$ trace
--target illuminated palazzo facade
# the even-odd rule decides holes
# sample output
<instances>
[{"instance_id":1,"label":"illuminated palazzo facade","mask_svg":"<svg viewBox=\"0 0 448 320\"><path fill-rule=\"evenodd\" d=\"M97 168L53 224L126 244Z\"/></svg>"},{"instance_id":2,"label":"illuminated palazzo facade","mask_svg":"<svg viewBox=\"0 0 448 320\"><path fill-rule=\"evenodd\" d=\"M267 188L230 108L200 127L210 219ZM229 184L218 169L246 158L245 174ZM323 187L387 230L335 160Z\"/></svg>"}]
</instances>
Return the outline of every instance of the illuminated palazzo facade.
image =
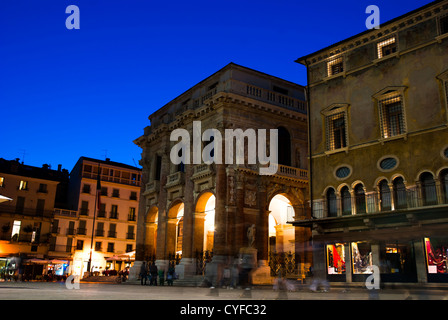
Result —
<instances>
[{"instance_id":1,"label":"illuminated palazzo facade","mask_svg":"<svg viewBox=\"0 0 448 320\"><path fill-rule=\"evenodd\" d=\"M137 277L141 261L155 261L159 268L166 269L170 263L176 261L176 271L181 279L204 273L200 266L205 263L230 265L241 249L250 246L256 250L259 270L269 275L269 252L291 252L294 256L295 273L299 273L310 263L308 253L310 232L304 227L295 227L287 223L293 220L306 218L305 207L308 191L307 142L307 122L304 87L254 70L231 63L225 67L188 90L149 116L152 125L144 129L144 135L134 141L142 150L142 192L138 220L135 269L131 271L130 278ZM278 129L278 169L274 175L260 175L260 162L249 163L248 143L255 143L246 137L244 147L244 164L224 162L226 151L224 147L226 129L256 130L265 128L268 136L271 129ZM170 156L179 140L171 141L170 136L175 129L186 129L192 142L198 129L202 153L215 159L211 164L205 163L204 156L198 164L186 161L174 164ZM206 129L217 129L222 135L222 162L217 161L218 146L209 144L221 141L216 134L203 138ZM250 244L247 232L251 226L255 227L254 243ZM176 151L173 156L184 156L181 151ZM192 145L190 159L194 158Z\"/></svg>"},{"instance_id":2,"label":"illuminated palazzo facade","mask_svg":"<svg viewBox=\"0 0 448 320\"><path fill-rule=\"evenodd\" d=\"M311 170L311 196L313 204L313 219L297 221L293 225L309 227L313 234L315 270L331 281L364 282L375 266L379 267L382 282L447 282L448 222L448 111L448 0L435 2L383 24L379 29L369 30L297 60L307 68L308 75Z\"/></svg>"}]
</instances>

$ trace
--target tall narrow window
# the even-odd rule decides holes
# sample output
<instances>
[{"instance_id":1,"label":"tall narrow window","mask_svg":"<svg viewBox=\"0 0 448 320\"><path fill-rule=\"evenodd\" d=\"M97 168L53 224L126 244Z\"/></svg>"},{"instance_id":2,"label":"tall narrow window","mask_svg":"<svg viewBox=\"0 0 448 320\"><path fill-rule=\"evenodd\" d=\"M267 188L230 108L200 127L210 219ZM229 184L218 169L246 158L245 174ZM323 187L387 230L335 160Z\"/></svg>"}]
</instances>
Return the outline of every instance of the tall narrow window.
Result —
<instances>
[{"instance_id":1,"label":"tall narrow window","mask_svg":"<svg viewBox=\"0 0 448 320\"><path fill-rule=\"evenodd\" d=\"M337 215L337 199L335 191L333 188L330 188L327 192L327 213L328 217L336 217Z\"/></svg>"},{"instance_id":2,"label":"tall narrow window","mask_svg":"<svg viewBox=\"0 0 448 320\"><path fill-rule=\"evenodd\" d=\"M382 180L379 184L379 196L380 204L379 202L380 210L382 211L386 211L391 210L391 198L390 189L387 181L386 180Z\"/></svg>"},{"instance_id":3,"label":"tall narrow window","mask_svg":"<svg viewBox=\"0 0 448 320\"><path fill-rule=\"evenodd\" d=\"M161 156L157 156L156 159L155 177L155 180L160 180L161 174L162 158Z\"/></svg>"},{"instance_id":4,"label":"tall narrow window","mask_svg":"<svg viewBox=\"0 0 448 320\"><path fill-rule=\"evenodd\" d=\"M448 33L448 15L447 15L439 19L440 35L442 35Z\"/></svg>"},{"instance_id":5,"label":"tall narrow window","mask_svg":"<svg viewBox=\"0 0 448 320\"><path fill-rule=\"evenodd\" d=\"M422 174L420 179L422 190L423 205L433 205L437 204L437 196L435 182L432 174L428 172L426 172Z\"/></svg>"},{"instance_id":6,"label":"tall narrow window","mask_svg":"<svg viewBox=\"0 0 448 320\"><path fill-rule=\"evenodd\" d=\"M19 190L28 190L28 181L21 180L19 186Z\"/></svg>"},{"instance_id":7,"label":"tall narrow window","mask_svg":"<svg viewBox=\"0 0 448 320\"><path fill-rule=\"evenodd\" d=\"M342 213L344 215L351 215L351 195L349 190L347 186L344 186L341 190L341 195Z\"/></svg>"},{"instance_id":8,"label":"tall narrow window","mask_svg":"<svg viewBox=\"0 0 448 320\"><path fill-rule=\"evenodd\" d=\"M442 196L442 200L444 203L448 203L448 169L444 169L440 174L440 180Z\"/></svg>"},{"instance_id":9,"label":"tall narrow window","mask_svg":"<svg viewBox=\"0 0 448 320\"><path fill-rule=\"evenodd\" d=\"M346 128L345 113L341 112L327 117L327 150L336 150L347 146L346 139Z\"/></svg>"},{"instance_id":10,"label":"tall narrow window","mask_svg":"<svg viewBox=\"0 0 448 320\"><path fill-rule=\"evenodd\" d=\"M380 101L379 104L380 113L381 117L382 133L383 138L387 138L391 137L405 133L405 126L402 101L402 96L396 96L394 97L388 98Z\"/></svg>"},{"instance_id":11,"label":"tall narrow window","mask_svg":"<svg viewBox=\"0 0 448 320\"><path fill-rule=\"evenodd\" d=\"M291 166L291 141L290 134L287 129L283 127L279 127L278 130L278 163L282 165Z\"/></svg>"},{"instance_id":12,"label":"tall narrow window","mask_svg":"<svg viewBox=\"0 0 448 320\"><path fill-rule=\"evenodd\" d=\"M398 177L393 181L394 203L395 209L402 209L407 208L407 193L403 178L399 177Z\"/></svg>"},{"instance_id":13,"label":"tall narrow window","mask_svg":"<svg viewBox=\"0 0 448 320\"><path fill-rule=\"evenodd\" d=\"M361 184L357 184L355 187L354 191L355 193L355 197L356 213L358 214L362 213L366 213L366 199L363 185Z\"/></svg>"}]
</instances>

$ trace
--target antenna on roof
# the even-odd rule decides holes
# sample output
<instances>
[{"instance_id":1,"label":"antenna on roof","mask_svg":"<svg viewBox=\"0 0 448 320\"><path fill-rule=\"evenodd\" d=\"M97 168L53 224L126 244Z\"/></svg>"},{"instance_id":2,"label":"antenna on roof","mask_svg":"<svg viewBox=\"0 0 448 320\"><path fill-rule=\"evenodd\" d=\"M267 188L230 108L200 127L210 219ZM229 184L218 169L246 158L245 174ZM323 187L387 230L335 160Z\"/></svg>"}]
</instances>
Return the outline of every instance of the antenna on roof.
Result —
<instances>
[{"instance_id":1,"label":"antenna on roof","mask_svg":"<svg viewBox=\"0 0 448 320\"><path fill-rule=\"evenodd\" d=\"M101 150L105 152L104 155L104 159L107 159L108 157L107 152L109 151L107 149L103 149Z\"/></svg>"},{"instance_id":2,"label":"antenna on roof","mask_svg":"<svg viewBox=\"0 0 448 320\"><path fill-rule=\"evenodd\" d=\"M25 149L19 149L19 152L23 153L22 154L22 164L24 164L25 156L27 153Z\"/></svg>"}]
</instances>

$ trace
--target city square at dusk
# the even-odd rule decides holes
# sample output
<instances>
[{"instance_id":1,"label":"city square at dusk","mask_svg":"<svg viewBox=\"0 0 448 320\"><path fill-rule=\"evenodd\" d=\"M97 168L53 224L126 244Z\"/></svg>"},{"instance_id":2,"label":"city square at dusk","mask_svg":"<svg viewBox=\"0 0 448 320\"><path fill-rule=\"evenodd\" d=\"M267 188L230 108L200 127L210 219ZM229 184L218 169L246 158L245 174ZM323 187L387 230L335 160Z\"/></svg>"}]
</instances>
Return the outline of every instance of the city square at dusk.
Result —
<instances>
[{"instance_id":1,"label":"city square at dusk","mask_svg":"<svg viewBox=\"0 0 448 320\"><path fill-rule=\"evenodd\" d=\"M8 0L0 2L0 103L3 122L0 149L0 300L176 300L178 314L211 316L212 309L194 309L185 300L231 301L259 303L242 313L262 314L261 301L271 301L271 316L281 303L291 310L295 301L431 301L448 299L448 0L309 2L298 1L160 2L138 0L122 1ZM230 316L232 307L220 303L221 315Z\"/></svg>"}]
</instances>

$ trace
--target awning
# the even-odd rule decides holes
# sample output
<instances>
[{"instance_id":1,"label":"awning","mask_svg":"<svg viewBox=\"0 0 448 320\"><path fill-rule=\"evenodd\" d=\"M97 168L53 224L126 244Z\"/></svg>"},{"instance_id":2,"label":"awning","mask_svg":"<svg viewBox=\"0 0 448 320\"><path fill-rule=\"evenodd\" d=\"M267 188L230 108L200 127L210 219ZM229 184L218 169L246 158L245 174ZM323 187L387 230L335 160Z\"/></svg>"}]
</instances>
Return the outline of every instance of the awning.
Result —
<instances>
[{"instance_id":1,"label":"awning","mask_svg":"<svg viewBox=\"0 0 448 320\"><path fill-rule=\"evenodd\" d=\"M118 255L115 255L111 257L106 259L106 261L134 261L135 259L135 251L131 251L133 252L130 252Z\"/></svg>"},{"instance_id":2,"label":"awning","mask_svg":"<svg viewBox=\"0 0 448 320\"><path fill-rule=\"evenodd\" d=\"M26 259L23 261L26 265L26 263L37 264L46 264L50 263L50 260L37 259L37 258L35 259Z\"/></svg>"},{"instance_id":3,"label":"awning","mask_svg":"<svg viewBox=\"0 0 448 320\"><path fill-rule=\"evenodd\" d=\"M12 201L13 199L0 195L0 204L1 202Z\"/></svg>"}]
</instances>

